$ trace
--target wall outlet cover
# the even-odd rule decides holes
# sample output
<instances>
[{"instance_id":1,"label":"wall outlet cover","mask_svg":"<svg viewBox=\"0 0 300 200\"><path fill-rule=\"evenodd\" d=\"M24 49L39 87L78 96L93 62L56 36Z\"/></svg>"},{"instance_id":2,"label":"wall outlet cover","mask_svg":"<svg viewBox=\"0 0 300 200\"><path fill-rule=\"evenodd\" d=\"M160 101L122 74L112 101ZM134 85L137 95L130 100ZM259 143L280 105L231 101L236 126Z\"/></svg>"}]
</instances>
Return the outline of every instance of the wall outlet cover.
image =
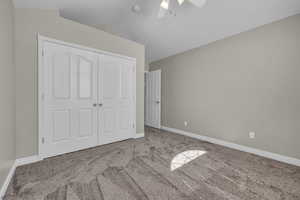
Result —
<instances>
[{"instance_id":1,"label":"wall outlet cover","mask_svg":"<svg viewBox=\"0 0 300 200\"><path fill-rule=\"evenodd\" d=\"M249 137L250 139L254 139L256 136L255 132L249 132Z\"/></svg>"}]
</instances>

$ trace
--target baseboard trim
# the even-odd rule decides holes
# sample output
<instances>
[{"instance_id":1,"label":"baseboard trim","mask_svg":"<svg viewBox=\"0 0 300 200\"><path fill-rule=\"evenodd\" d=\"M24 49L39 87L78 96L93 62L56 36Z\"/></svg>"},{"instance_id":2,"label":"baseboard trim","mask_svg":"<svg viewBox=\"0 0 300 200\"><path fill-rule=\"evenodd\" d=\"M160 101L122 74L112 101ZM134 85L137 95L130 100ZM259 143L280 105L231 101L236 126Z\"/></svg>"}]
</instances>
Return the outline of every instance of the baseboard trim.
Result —
<instances>
[{"instance_id":1,"label":"baseboard trim","mask_svg":"<svg viewBox=\"0 0 300 200\"><path fill-rule=\"evenodd\" d=\"M230 148L245 152L250 153L264 157L282 162L297 166L300 166L300 160L298 159L274 153L245 146L225 141L218 139L212 138L207 136L203 136L198 134L192 133L177 129L163 126L162 125L161 129L166 131L171 132L190 137L204 141L210 142L216 144Z\"/></svg>"},{"instance_id":2,"label":"baseboard trim","mask_svg":"<svg viewBox=\"0 0 300 200\"><path fill-rule=\"evenodd\" d=\"M16 168L20 166L29 164L37 162L42 160L39 156L35 155L35 156L24 157L22 158L16 159L11 168L0 191L0 200L3 200L3 198L5 194L12 179L15 172Z\"/></svg>"},{"instance_id":3,"label":"baseboard trim","mask_svg":"<svg viewBox=\"0 0 300 200\"><path fill-rule=\"evenodd\" d=\"M0 191L0 200L3 200L3 198L7 190L11 180L12 179L16 168L16 164L15 163L17 162L14 162L3 184Z\"/></svg>"},{"instance_id":4,"label":"baseboard trim","mask_svg":"<svg viewBox=\"0 0 300 200\"><path fill-rule=\"evenodd\" d=\"M37 162L42 160L42 158L37 155L35 155L33 156L25 157L17 159L16 158L16 162L15 162L17 167L20 166L29 164Z\"/></svg>"},{"instance_id":5,"label":"baseboard trim","mask_svg":"<svg viewBox=\"0 0 300 200\"><path fill-rule=\"evenodd\" d=\"M143 133L137 133L134 137L134 139L142 138L146 135Z\"/></svg>"}]
</instances>

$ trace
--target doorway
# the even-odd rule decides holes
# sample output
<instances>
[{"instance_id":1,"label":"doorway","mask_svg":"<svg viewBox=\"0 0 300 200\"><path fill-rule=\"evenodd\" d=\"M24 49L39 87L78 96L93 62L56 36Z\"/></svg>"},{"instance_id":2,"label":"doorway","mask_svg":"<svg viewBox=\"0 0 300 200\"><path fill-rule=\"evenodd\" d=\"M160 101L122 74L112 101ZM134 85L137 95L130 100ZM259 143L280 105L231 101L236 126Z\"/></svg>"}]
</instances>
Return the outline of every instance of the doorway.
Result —
<instances>
[{"instance_id":1,"label":"doorway","mask_svg":"<svg viewBox=\"0 0 300 200\"><path fill-rule=\"evenodd\" d=\"M148 126L160 129L161 127L161 70L157 70L155 71L147 72L145 75L145 80L146 90L145 95L146 101L145 99L146 107L145 105L146 110L145 123Z\"/></svg>"}]
</instances>

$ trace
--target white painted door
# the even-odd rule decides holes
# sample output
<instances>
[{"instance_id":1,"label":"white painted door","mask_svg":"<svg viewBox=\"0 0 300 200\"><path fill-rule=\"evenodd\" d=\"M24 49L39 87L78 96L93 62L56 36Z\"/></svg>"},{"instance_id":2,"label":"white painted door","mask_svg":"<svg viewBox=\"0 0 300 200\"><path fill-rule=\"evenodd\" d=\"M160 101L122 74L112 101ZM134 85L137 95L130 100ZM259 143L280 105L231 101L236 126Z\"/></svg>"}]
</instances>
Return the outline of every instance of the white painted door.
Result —
<instances>
[{"instance_id":1,"label":"white painted door","mask_svg":"<svg viewBox=\"0 0 300 200\"><path fill-rule=\"evenodd\" d=\"M136 132L135 122L136 102L135 74L136 67L135 62L121 57L105 55L92 51L60 44L53 42L44 41L42 47L44 54L40 59L39 70L39 116L40 144L39 155L44 158L84 149L87 148L132 138Z\"/></svg>"},{"instance_id":2,"label":"white painted door","mask_svg":"<svg viewBox=\"0 0 300 200\"><path fill-rule=\"evenodd\" d=\"M98 55L94 53L52 43L45 42L44 45L43 73L44 85L44 118L43 123L44 129L42 155L44 158L91 147L97 145L97 116L98 108L95 103L97 103L97 85Z\"/></svg>"},{"instance_id":3,"label":"white painted door","mask_svg":"<svg viewBox=\"0 0 300 200\"><path fill-rule=\"evenodd\" d=\"M147 72L146 75L146 117L145 121L146 125L156 128L160 128L161 126L161 70L156 70L158 71L155 71Z\"/></svg>"},{"instance_id":4,"label":"white painted door","mask_svg":"<svg viewBox=\"0 0 300 200\"><path fill-rule=\"evenodd\" d=\"M99 113L99 144L105 144L123 140L130 138L136 133L135 128L135 81L135 63L116 57L104 55L100 57L100 65L98 85L99 91L99 99L101 107Z\"/></svg>"}]
</instances>

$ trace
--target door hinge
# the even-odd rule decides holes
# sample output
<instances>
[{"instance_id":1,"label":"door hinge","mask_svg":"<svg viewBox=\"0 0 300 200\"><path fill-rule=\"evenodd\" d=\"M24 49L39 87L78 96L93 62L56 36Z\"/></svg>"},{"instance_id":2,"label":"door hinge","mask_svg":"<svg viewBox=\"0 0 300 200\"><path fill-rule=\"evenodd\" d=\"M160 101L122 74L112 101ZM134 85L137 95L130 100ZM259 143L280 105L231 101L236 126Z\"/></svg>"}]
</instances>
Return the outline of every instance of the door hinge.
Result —
<instances>
[{"instance_id":1,"label":"door hinge","mask_svg":"<svg viewBox=\"0 0 300 200\"><path fill-rule=\"evenodd\" d=\"M43 136L42 138L42 144L46 143L45 142L45 138Z\"/></svg>"}]
</instances>

